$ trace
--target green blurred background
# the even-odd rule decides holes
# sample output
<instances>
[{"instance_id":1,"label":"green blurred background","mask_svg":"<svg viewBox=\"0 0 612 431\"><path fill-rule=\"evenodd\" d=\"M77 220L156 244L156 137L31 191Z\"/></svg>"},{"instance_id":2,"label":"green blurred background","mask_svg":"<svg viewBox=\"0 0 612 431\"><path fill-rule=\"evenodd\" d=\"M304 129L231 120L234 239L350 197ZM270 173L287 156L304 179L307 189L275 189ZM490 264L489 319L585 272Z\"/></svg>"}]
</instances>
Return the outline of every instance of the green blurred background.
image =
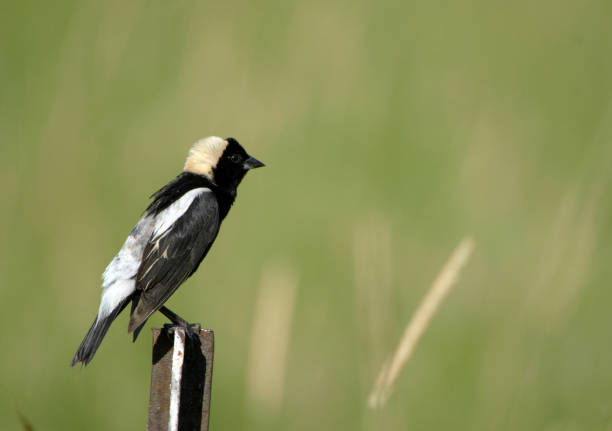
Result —
<instances>
[{"instance_id":1,"label":"green blurred background","mask_svg":"<svg viewBox=\"0 0 612 431\"><path fill-rule=\"evenodd\" d=\"M211 430L348 430L612 430L611 202L608 191L612 180L612 3L606 0L490 2L293 1L215 2L181 1L3 2L0 18L0 236L0 323L2 327L0 362L0 429L20 429L18 411L38 430L144 429L147 416L151 352L150 329L132 345L124 314L114 324L90 367L70 369L69 362L98 309L101 274L146 206L150 194L180 172L189 146L204 135L234 136L268 167L249 174L210 254L198 272L169 301L171 309L216 331ZM402 373L389 402L379 411L368 410L366 401L379 369L395 348L407 322L454 247L467 234L477 242L474 254ZM149 326L165 322L156 316Z\"/></svg>"}]
</instances>

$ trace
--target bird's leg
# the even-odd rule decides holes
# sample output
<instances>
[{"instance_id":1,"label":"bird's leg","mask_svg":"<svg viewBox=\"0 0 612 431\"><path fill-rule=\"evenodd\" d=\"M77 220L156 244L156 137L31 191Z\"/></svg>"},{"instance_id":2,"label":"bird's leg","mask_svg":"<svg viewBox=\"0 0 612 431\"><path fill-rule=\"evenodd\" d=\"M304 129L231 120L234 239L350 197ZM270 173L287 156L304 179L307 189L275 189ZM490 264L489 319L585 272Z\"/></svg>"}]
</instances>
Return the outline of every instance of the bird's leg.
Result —
<instances>
[{"instance_id":1,"label":"bird's leg","mask_svg":"<svg viewBox=\"0 0 612 431\"><path fill-rule=\"evenodd\" d=\"M188 322L166 307L163 306L158 310L166 317L175 325L185 328L186 331L189 337L192 338L196 336L196 335L193 329L193 325Z\"/></svg>"},{"instance_id":2,"label":"bird's leg","mask_svg":"<svg viewBox=\"0 0 612 431\"><path fill-rule=\"evenodd\" d=\"M163 315L167 317L170 321L176 325L186 327L190 326L190 324L175 313L171 311L171 310L164 306L162 306L159 310Z\"/></svg>"}]
</instances>

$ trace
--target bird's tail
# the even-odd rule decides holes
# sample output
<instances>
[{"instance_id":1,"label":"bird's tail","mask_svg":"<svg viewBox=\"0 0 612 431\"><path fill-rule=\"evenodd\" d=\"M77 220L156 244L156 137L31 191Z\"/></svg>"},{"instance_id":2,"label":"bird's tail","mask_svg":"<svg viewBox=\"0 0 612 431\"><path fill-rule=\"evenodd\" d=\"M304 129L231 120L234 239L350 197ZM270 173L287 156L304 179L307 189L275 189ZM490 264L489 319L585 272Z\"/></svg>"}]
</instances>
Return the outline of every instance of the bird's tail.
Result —
<instances>
[{"instance_id":1,"label":"bird's tail","mask_svg":"<svg viewBox=\"0 0 612 431\"><path fill-rule=\"evenodd\" d=\"M85 366L91 361L109 328L112 323L118 315L126 306L131 298L127 298L123 302L116 307L110 314L101 319L97 316L78 349L70 365L73 366L80 362Z\"/></svg>"}]
</instances>

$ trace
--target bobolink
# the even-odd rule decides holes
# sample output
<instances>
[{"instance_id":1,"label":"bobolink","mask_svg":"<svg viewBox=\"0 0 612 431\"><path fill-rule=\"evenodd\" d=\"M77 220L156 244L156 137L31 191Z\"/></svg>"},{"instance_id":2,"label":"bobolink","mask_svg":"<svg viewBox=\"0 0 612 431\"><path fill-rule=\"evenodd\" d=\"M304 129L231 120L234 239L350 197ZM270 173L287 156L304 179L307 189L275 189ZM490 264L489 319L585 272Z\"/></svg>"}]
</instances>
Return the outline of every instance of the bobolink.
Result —
<instances>
[{"instance_id":1,"label":"bobolink","mask_svg":"<svg viewBox=\"0 0 612 431\"><path fill-rule=\"evenodd\" d=\"M247 171L265 165L249 155L234 138L209 137L196 142L191 148L182 173L173 180L152 195L153 200L147 208L143 216L130 233L121 249L107 267L103 275L103 292L98 313L92 325L75 354L71 365L81 362L85 365L90 362L114 319L131 302L131 310L128 332L134 333L134 341L147 319L155 312L159 310L175 324L190 328L187 322L163 305L182 283L195 272L217 236L220 225L236 198L237 188Z\"/></svg>"}]
</instances>

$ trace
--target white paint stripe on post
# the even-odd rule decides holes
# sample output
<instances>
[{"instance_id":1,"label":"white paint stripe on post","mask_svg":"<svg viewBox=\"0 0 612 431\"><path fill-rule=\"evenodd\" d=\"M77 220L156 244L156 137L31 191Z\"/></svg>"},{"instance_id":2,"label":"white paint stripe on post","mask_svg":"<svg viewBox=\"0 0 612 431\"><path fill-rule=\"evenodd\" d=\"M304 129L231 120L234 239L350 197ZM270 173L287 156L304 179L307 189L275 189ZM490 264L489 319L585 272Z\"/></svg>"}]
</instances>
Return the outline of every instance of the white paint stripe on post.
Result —
<instances>
[{"instance_id":1,"label":"white paint stripe on post","mask_svg":"<svg viewBox=\"0 0 612 431\"><path fill-rule=\"evenodd\" d=\"M170 392L170 401L169 414L168 431L178 431L179 414L180 406L180 400L182 373L184 359L185 345L185 331L181 328L174 328L174 344L172 362L172 368Z\"/></svg>"}]
</instances>

